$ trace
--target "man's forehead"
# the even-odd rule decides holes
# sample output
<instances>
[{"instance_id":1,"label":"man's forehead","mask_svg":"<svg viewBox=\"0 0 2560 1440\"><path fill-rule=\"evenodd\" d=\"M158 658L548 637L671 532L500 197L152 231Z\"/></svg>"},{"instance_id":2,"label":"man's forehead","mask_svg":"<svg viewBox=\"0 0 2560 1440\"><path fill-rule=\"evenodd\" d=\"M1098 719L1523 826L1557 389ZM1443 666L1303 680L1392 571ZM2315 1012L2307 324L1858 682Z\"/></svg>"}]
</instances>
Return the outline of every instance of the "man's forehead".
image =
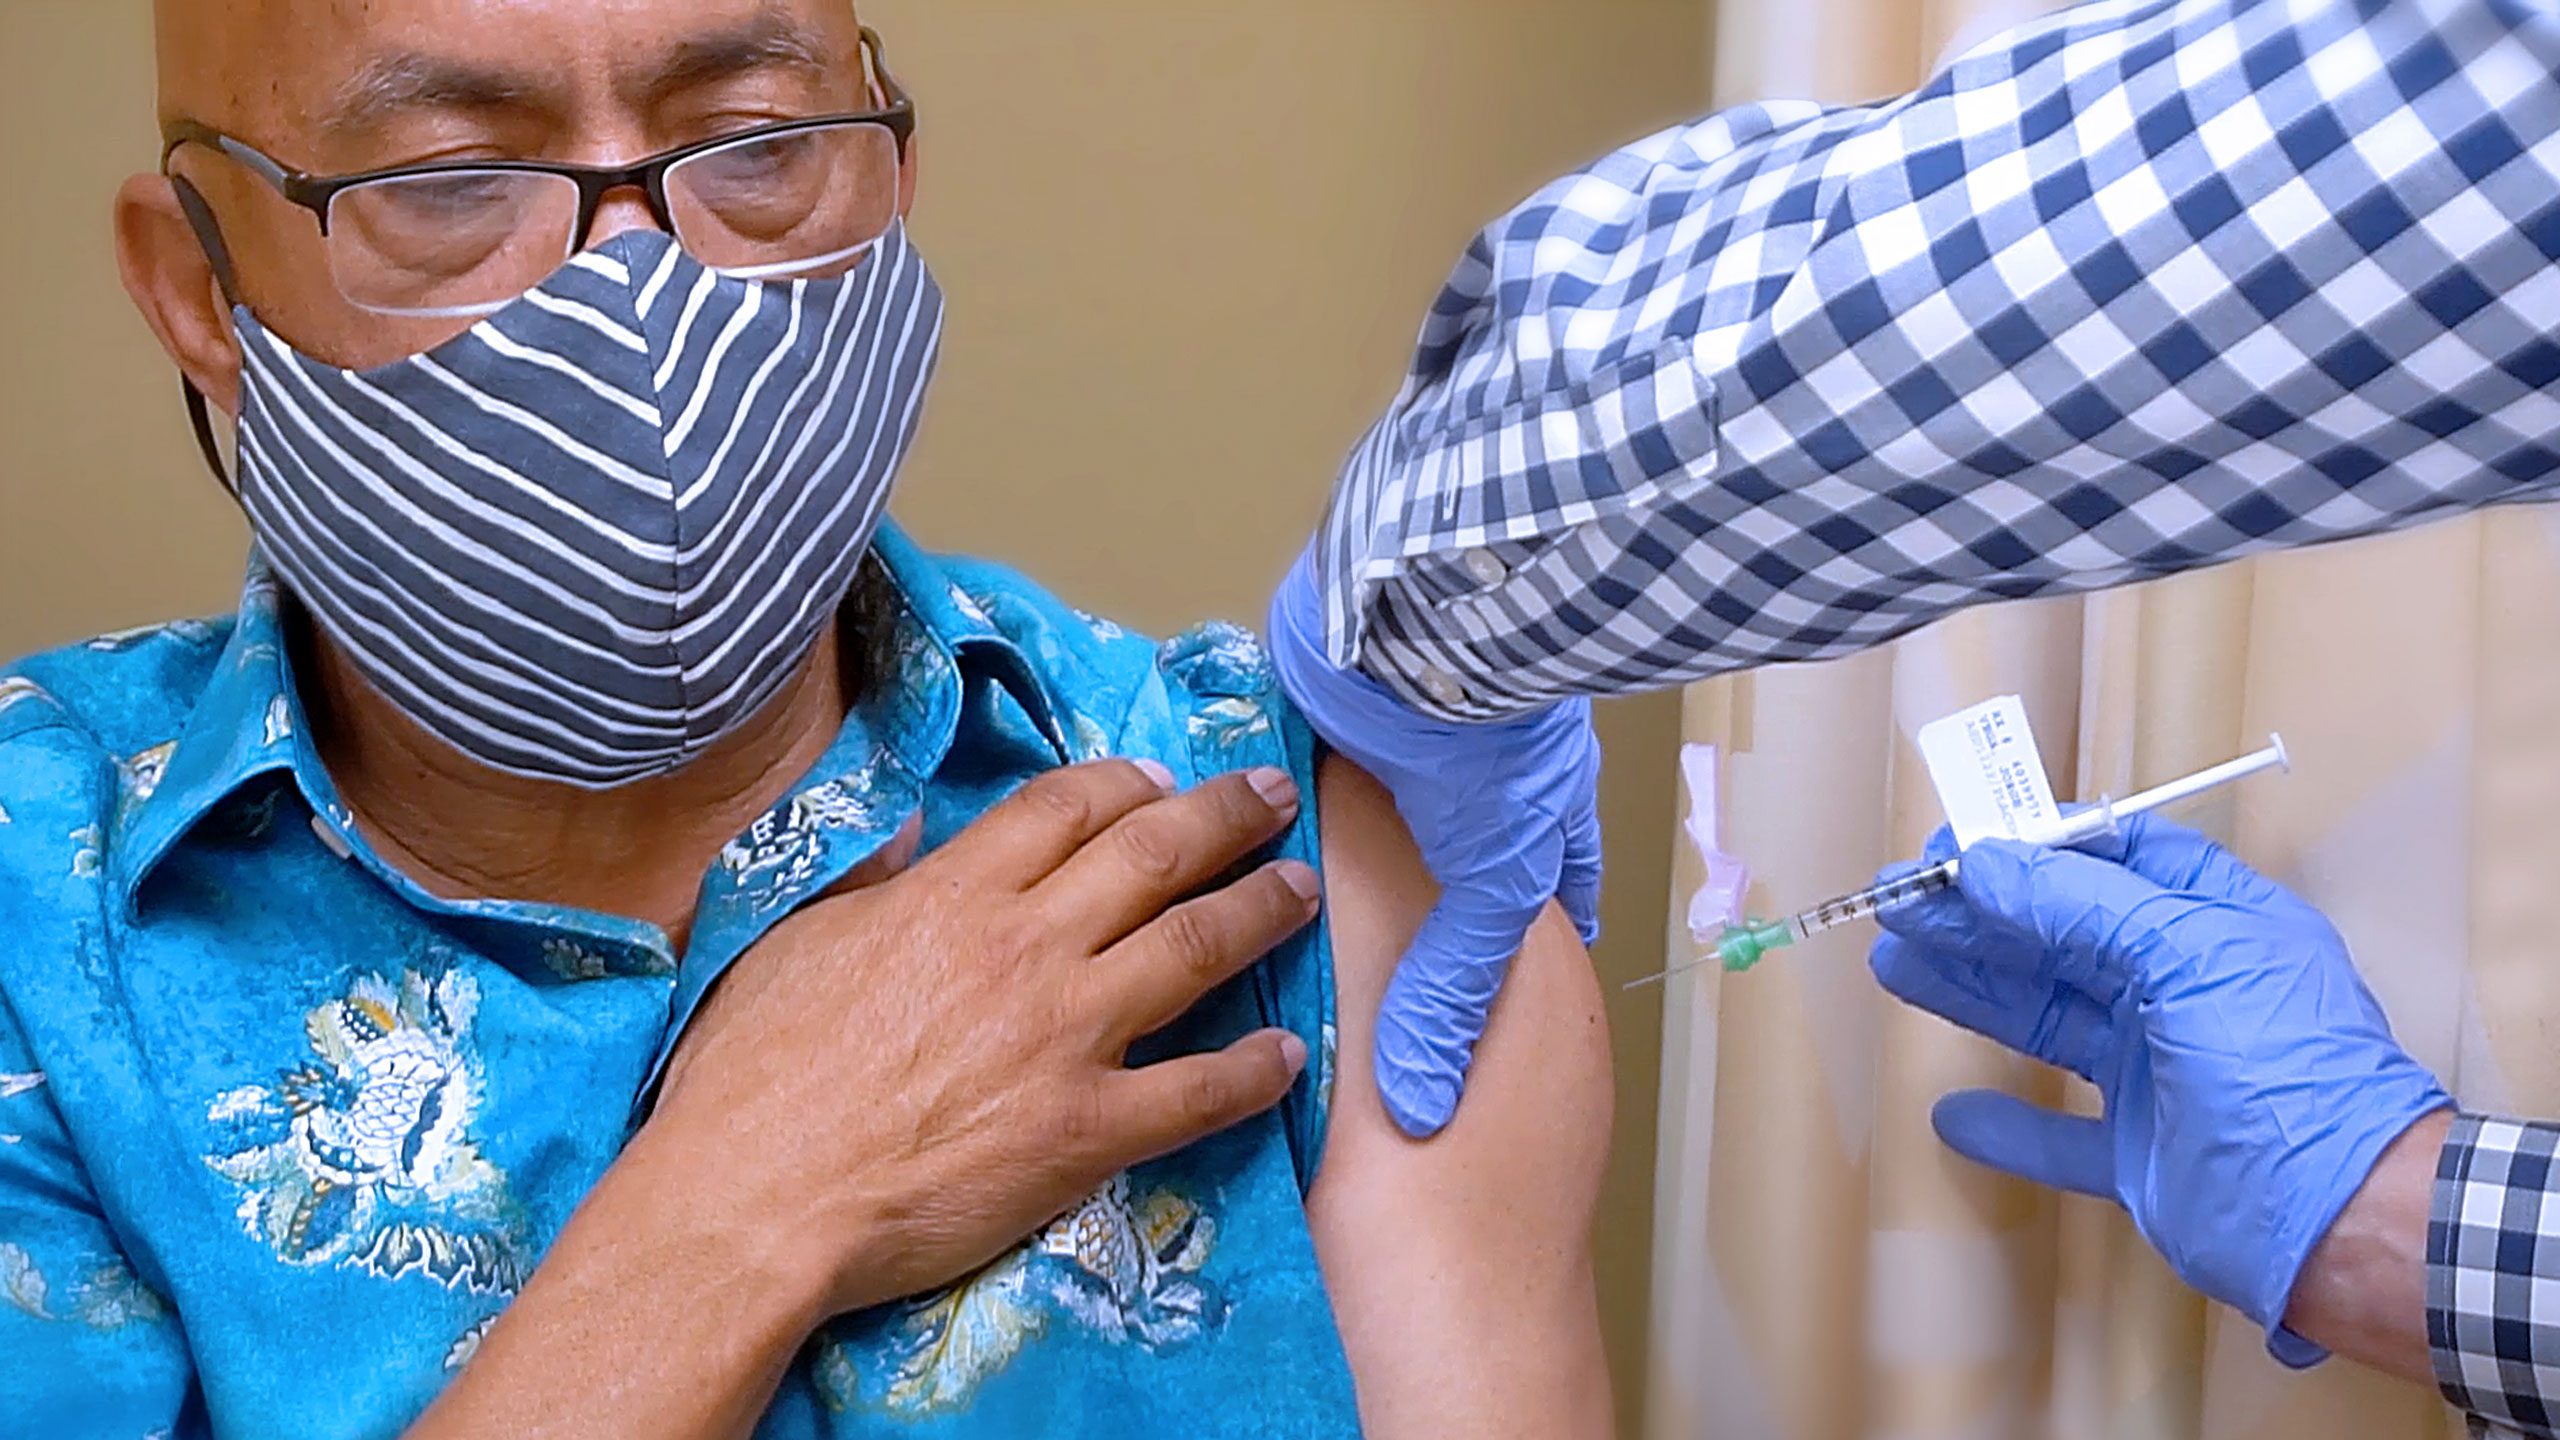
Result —
<instances>
[{"instance_id":1,"label":"man's forehead","mask_svg":"<svg viewBox=\"0 0 2560 1440\"><path fill-rule=\"evenodd\" d=\"M429 83L444 72L556 84L677 67L709 68L751 59L833 66L855 63L857 27L849 0L157 0L156 15L163 118L184 115L217 123L313 124L368 95Z\"/></svg>"}]
</instances>

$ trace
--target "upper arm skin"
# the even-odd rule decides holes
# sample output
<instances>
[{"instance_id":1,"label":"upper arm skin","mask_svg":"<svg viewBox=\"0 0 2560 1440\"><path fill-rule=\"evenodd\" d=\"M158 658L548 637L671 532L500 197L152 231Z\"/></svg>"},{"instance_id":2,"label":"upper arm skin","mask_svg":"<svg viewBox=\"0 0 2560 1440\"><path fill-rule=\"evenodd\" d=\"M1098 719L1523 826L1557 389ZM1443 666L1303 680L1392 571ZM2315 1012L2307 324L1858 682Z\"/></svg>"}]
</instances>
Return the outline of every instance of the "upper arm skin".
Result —
<instances>
[{"instance_id":1,"label":"upper arm skin","mask_svg":"<svg viewBox=\"0 0 2560 1440\"><path fill-rule=\"evenodd\" d=\"M1311 1228L1357 1387L1362 1423L1372 1440L1606 1437L1613 1422L1597 1312L1591 1240L1611 1124L1612 1070L1599 986L1586 953L1559 910L1548 908L1513 965L1453 1124L1430 1142L1409 1141L1387 1116L1373 1081L1371 1049L1376 1013L1396 963L1437 893L1385 790L1346 761L1328 757L1318 780L1326 897L1336 976L1339 1058L1324 1160L1307 1202Z\"/></svg>"}]
</instances>

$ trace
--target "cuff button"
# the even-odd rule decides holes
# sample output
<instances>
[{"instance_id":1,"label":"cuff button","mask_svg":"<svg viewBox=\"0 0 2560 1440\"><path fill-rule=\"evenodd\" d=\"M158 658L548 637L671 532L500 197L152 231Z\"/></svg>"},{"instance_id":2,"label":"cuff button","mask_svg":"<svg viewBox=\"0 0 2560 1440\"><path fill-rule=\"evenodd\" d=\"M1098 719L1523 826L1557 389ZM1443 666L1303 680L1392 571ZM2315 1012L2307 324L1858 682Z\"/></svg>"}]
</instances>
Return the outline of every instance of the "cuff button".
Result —
<instances>
[{"instance_id":1,"label":"cuff button","mask_svg":"<svg viewBox=\"0 0 2560 1440\"><path fill-rule=\"evenodd\" d=\"M1454 707L1464 704L1468 697L1464 689L1455 678L1445 671L1437 668L1428 668L1415 677L1421 689L1436 702L1445 706Z\"/></svg>"}]
</instances>

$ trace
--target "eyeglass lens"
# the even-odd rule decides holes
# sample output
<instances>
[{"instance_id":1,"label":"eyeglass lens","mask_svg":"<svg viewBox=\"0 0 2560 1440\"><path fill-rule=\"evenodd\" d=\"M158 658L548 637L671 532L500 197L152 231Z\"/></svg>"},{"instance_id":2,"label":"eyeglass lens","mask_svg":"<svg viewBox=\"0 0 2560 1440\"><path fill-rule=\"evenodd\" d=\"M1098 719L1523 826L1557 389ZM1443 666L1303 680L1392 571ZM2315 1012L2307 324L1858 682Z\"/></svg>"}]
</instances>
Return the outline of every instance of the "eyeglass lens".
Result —
<instances>
[{"instance_id":1,"label":"eyeglass lens","mask_svg":"<svg viewBox=\"0 0 2560 1440\"><path fill-rule=\"evenodd\" d=\"M458 170L372 181L343 190L331 200L328 249L333 276L346 299L377 312L416 315L485 314L537 286L569 258L578 244L579 186L568 177L535 172ZM877 123L850 122L775 135L751 135L688 158L667 171L664 187L676 238L693 257L712 268L772 276L841 270L895 221L898 199L898 146L893 132Z\"/></svg>"}]
</instances>

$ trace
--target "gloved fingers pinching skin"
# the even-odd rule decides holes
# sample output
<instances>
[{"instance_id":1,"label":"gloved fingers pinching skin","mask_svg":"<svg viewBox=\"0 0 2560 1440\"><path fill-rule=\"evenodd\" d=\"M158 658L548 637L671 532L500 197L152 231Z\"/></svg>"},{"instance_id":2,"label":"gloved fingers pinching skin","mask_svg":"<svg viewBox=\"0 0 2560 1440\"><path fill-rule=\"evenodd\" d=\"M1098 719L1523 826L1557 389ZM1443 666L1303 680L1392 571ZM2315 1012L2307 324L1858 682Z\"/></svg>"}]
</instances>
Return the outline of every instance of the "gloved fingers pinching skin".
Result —
<instances>
[{"instance_id":1,"label":"gloved fingers pinching skin","mask_svg":"<svg viewBox=\"0 0 2560 1440\"><path fill-rule=\"evenodd\" d=\"M1600 934L1600 905L1603 877L1603 841L1597 790L1600 755L1595 745L1590 761L1588 782L1582 797L1588 802L1568 816L1564 834L1565 848L1557 897L1586 947L1597 944Z\"/></svg>"},{"instance_id":2,"label":"gloved fingers pinching skin","mask_svg":"<svg viewBox=\"0 0 2560 1440\"><path fill-rule=\"evenodd\" d=\"M1500 895L1454 887L1445 892L1424 923L1390 981L1375 1035L1373 1068L1384 1107L1401 1130L1418 1140L1439 1133L1454 1116L1474 1053L1520 944L1509 936L1525 933L1544 900L1523 910Z\"/></svg>"},{"instance_id":3,"label":"gloved fingers pinching skin","mask_svg":"<svg viewBox=\"0 0 2560 1440\"><path fill-rule=\"evenodd\" d=\"M1599 756L1588 700L1570 700L1529 715L1478 724L1446 720L1417 711L1375 678L1334 664L1325 647L1324 599L1316 591L1312 552L1306 552L1279 589L1270 612L1271 654L1283 686L1317 735L1387 788L1443 896L1400 963L1379 1019L1374 1068L1390 1113L1409 1134L1426 1137L1446 1125L1458 1102L1469 1062L1503 980L1533 921L1550 900L1561 899L1586 937L1595 936L1600 875L1596 790Z\"/></svg>"}]
</instances>

